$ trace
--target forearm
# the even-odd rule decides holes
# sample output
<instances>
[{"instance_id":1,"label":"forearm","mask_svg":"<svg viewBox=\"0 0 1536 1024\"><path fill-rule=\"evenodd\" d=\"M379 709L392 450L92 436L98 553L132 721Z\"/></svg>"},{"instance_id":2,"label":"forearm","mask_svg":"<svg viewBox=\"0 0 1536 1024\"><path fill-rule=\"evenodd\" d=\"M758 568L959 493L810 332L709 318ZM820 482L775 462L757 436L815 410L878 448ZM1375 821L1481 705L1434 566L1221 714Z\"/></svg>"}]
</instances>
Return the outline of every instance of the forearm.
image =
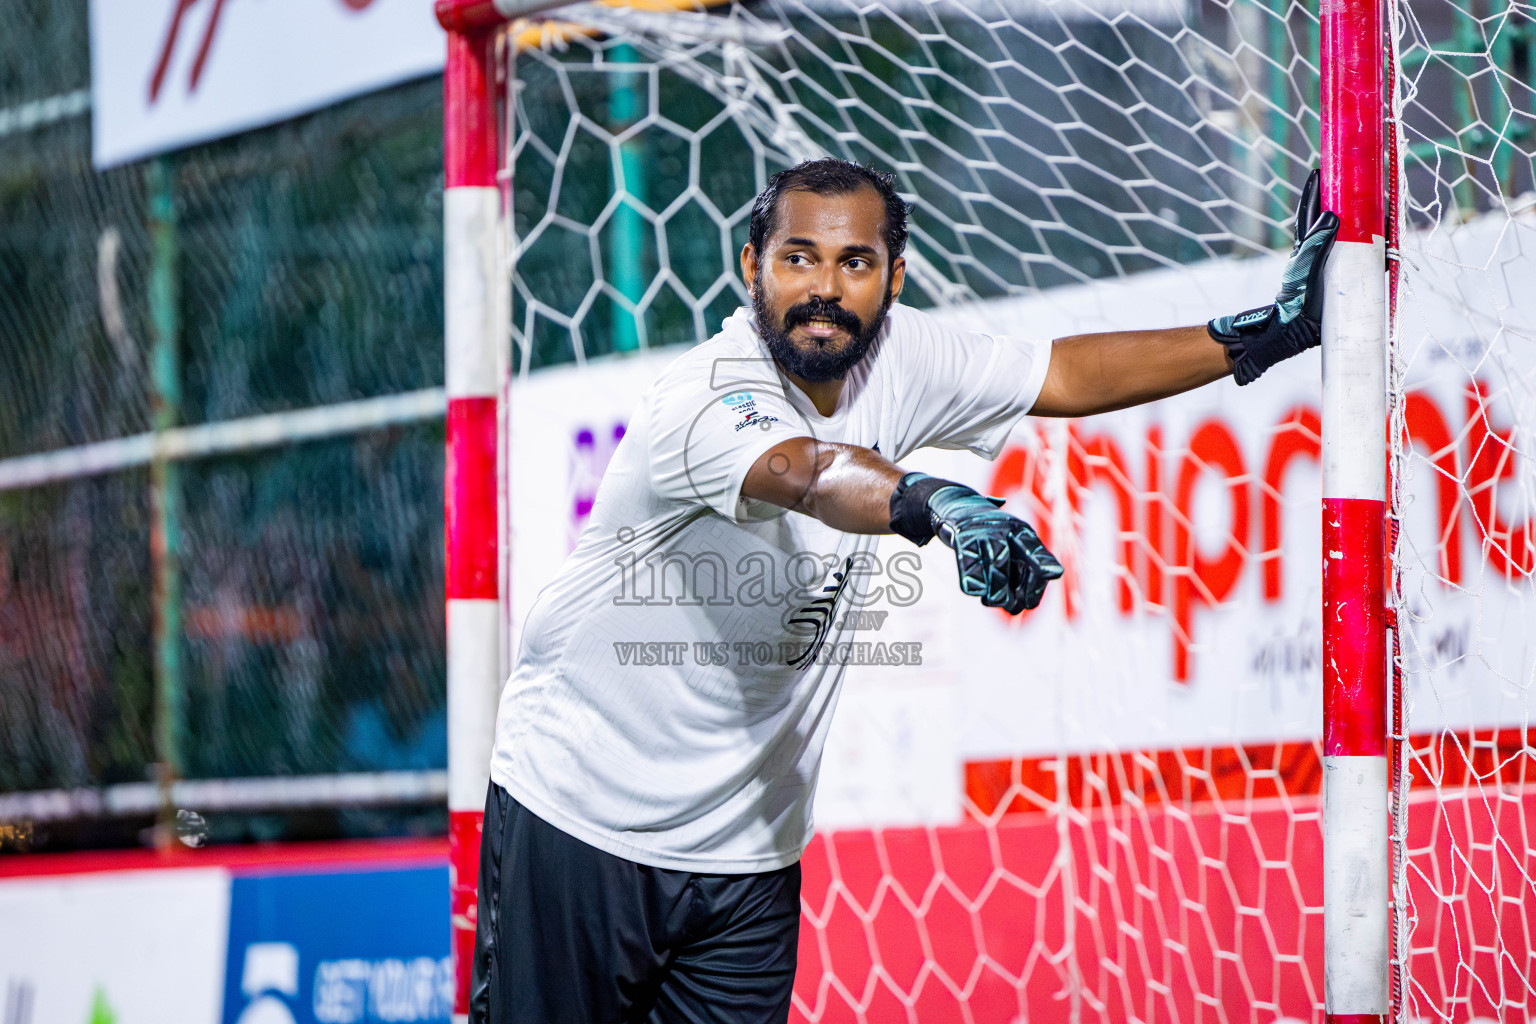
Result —
<instances>
[{"instance_id":1,"label":"forearm","mask_svg":"<svg viewBox=\"0 0 1536 1024\"><path fill-rule=\"evenodd\" d=\"M1111 411L1179 394L1230 375L1233 369L1226 348L1212 338L1204 325L1163 329L1107 332L1058 338L1054 343L1046 381L1031 413L1042 416L1082 416Z\"/></svg>"},{"instance_id":2,"label":"forearm","mask_svg":"<svg viewBox=\"0 0 1536 1024\"><path fill-rule=\"evenodd\" d=\"M890 532L890 498L905 471L873 450L857 446L796 438L779 444L760 457L749 472L742 490L744 496L807 514L836 529L848 533L877 534Z\"/></svg>"}]
</instances>

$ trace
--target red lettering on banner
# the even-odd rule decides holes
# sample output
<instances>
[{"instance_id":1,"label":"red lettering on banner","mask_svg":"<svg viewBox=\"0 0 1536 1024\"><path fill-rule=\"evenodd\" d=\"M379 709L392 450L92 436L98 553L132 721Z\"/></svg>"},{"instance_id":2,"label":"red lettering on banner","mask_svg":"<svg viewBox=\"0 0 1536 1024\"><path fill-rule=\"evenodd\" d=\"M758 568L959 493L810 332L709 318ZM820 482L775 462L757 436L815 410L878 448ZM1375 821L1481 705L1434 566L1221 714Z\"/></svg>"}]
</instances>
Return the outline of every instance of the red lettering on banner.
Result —
<instances>
[{"instance_id":1,"label":"red lettering on banner","mask_svg":"<svg viewBox=\"0 0 1536 1024\"><path fill-rule=\"evenodd\" d=\"M1133 583L1136 577L1133 570L1137 545L1136 499L1123 454L1114 440L1104 435L1081 437L1075 424L1069 429L1068 474L1070 485L1069 498L1073 513L1078 513L1086 491L1095 484L1106 484L1117 501L1120 542L1120 567L1119 606L1122 614L1129 614L1134 608Z\"/></svg>"},{"instance_id":2,"label":"red lettering on banner","mask_svg":"<svg viewBox=\"0 0 1536 1024\"><path fill-rule=\"evenodd\" d=\"M1164 438L1162 425L1150 424L1144 436L1143 479L1135 480L1120 441L1108 434L1085 434L1075 422L1067 429L1066 472L1069 529L1075 529L1093 490L1102 486L1114 497L1119 533L1115 559L1120 581L1116 605L1123 617L1138 613L1138 597L1144 612L1171 609L1175 680L1187 681L1193 669L1190 651L1196 608L1218 604L1234 591L1250 558L1251 496L1246 459L1231 425L1213 418L1200 424L1179 459L1176 479L1165 489L1163 466ZM1514 528L1504 521L1495 498L1499 483L1514 477L1517 454L1512 444L1513 430L1492 427L1485 386L1478 382L1468 393L1467 492L1489 562L1510 578L1536 570L1536 516ZM1264 456L1258 523L1263 600L1277 603L1283 596L1284 482L1299 458L1316 463L1321 457L1321 414L1310 405L1289 408L1276 425ZM1011 496L1011 510L1028 519L1067 568L1065 579L1046 593L1049 602L1059 590L1066 618L1073 620L1080 610L1079 546L1071 536L1053 536L1054 511L1046 471L1051 456L1046 434L1038 429L1032 445L1005 448L990 479L989 493ZM1437 403L1424 392L1410 392L1405 399L1404 431L1407 443L1418 445L1436 469L1440 575L1450 585L1462 582L1462 490L1455 434ZM1227 485L1232 526L1220 550L1208 556L1200 547L1191 499L1204 473L1220 472ZM1024 621L1028 615L1013 617L999 611L1011 625Z\"/></svg>"},{"instance_id":3,"label":"red lettering on banner","mask_svg":"<svg viewBox=\"0 0 1536 1024\"><path fill-rule=\"evenodd\" d=\"M149 90L149 99L152 106L158 100L178 39L183 19L187 13L200 0L177 0L160 54L151 78ZM214 6L207 25L190 75L189 92L196 90L216 31L225 0L213 0Z\"/></svg>"},{"instance_id":4,"label":"red lettering on banner","mask_svg":"<svg viewBox=\"0 0 1536 1024\"><path fill-rule=\"evenodd\" d=\"M183 20L190 9L198 4L201 0L176 0L168 29L152 74L149 89L149 103L154 106L162 90L176 46ZM189 75L188 93L196 92L205 69L227 0L211 0L212 8ZM354 12L361 12L371 5L375 0L338 0L342 5Z\"/></svg>"},{"instance_id":5,"label":"red lettering on banner","mask_svg":"<svg viewBox=\"0 0 1536 1024\"><path fill-rule=\"evenodd\" d=\"M1195 431L1181 466L1175 492L1174 541L1173 617L1174 621L1174 678L1181 682L1189 679L1189 645L1192 639L1194 602L1215 606L1233 590L1247 559L1246 547L1249 536L1249 491L1246 469L1238 443L1231 430L1218 420L1208 420ZM1231 527L1222 553L1214 559L1206 557L1196 542L1192 528L1192 501L1196 483L1207 470L1220 470L1227 479L1231 511Z\"/></svg>"},{"instance_id":6,"label":"red lettering on banner","mask_svg":"<svg viewBox=\"0 0 1536 1024\"><path fill-rule=\"evenodd\" d=\"M1499 430L1492 426L1486 384L1475 380L1467 393L1468 432L1467 490L1485 558L1507 578L1531 574L1536 567L1536 542L1533 538L1533 517L1513 528L1503 520L1497 502L1499 483L1514 476L1518 454L1512 443L1513 429Z\"/></svg>"},{"instance_id":7,"label":"red lettering on banner","mask_svg":"<svg viewBox=\"0 0 1536 1024\"><path fill-rule=\"evenodd\" d=\"M1047 449L1043 433L1037 430L1038 446L1034 449L1016 446L1007 448L998 460L987 487L987 493L1022 500L1024 508L1010 509L1031 523L1045 545L1057 555L1065 570L1064 577L1057 586L1063 594L1064 613L1069 620L1075 616L1077 600L1076 564L1071 550L1052 535L1052 504L1046 494L1045 467L1041 454ZM996 610L1010 625L1021 623L1030 615L1028 611L1013 617L1001 609Z\"/></svg>"},{"instance_id":8,"label":"red lettering on banner","mask_svg":"<svg viewBox=\"0 0 1536 1024\"><path fill-rule=\"evenodd\" d=\"M1034 451L1020 446L1007 447L997 461L987 488L987 493L1002 496L1017 495L1023 498L1029 507L1023 510L1024 517L1029 518L1042 538L1049 546L1049 504L1043 496L1043 473L1040 459Z\"/></svg>"},{"instance_id":9,"label":"red lettering on banner","mask_svg":"<svg viewBox=\"0 0 1536 1024\"><path fill-rule=\"evenodd\" d=\"M1162 428L1158 425L1151 425L1147 432L1145 446L1146 485L1144 501L1144 533L1141 542L1144 599L1159 608L1166 604L1165 577L1168 566L1166 540L1165 512L1166 498L1162 489Z\"/></svg>"},{"instance_id":10,"label":"red lettering on banner","mask_svg":"<svg viewBox=\"0 0 1536 1024\"><path fill-rule=\"evenodd\" d=\"M1422 392L1411 392L1406 397L1404 412L1406 444L1419 443L1428 453L1437 473L1440 570L1441 577L1452 584L1460 584L1462 578L1461 551L1461 495L1455 443L1444 416L1431 398Z\"/></svg>"},{"instance_id":11,"label":"red lettering on banner","mask_svg":"<svg viewBox=\"0 0 1536 1024\"><path fill-rule=\"evenodd\" d=\"M1321 424L1319 412L1310 407L1298 406L1289 411L1282 419L1272 439L1264 471L1261 495L1261 525L1264 599L1277 602L1282 596L1282 546L1283 526L1280 499L1284 477L1292 461L1298 457L1307 457L1315 461L1321 456Z\"/></svg>"}]
</instances>

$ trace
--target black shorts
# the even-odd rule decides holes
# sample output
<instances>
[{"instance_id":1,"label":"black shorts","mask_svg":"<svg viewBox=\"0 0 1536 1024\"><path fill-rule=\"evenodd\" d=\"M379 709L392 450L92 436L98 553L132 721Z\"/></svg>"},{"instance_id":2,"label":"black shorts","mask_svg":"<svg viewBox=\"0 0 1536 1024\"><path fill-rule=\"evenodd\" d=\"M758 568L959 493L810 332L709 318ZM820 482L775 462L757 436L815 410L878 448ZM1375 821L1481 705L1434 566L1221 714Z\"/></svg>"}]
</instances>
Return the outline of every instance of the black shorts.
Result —
<instances>
[{"instance_id":1,"label":"black shorts","mask_svg":"<svg viewBox=\"0 0 1536 1024\"><path fill-rule=\"evenodd\" d=\"M472 1024L761 1024L787 1021L796 964L800 908L800 865L760 874L714 875L658 868L635 863L593 848L536 817L493 782L488 795L482 842L469 1018Z\"/></svg>"}]
</instances>

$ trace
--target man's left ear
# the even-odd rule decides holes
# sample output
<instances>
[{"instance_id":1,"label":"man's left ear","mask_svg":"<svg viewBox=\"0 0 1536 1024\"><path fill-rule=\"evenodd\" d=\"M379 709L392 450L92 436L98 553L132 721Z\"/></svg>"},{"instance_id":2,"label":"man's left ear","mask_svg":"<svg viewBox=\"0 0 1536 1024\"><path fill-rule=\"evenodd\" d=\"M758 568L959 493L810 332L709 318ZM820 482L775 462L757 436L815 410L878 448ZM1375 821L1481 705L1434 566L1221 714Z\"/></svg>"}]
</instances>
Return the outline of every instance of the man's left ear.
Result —
<instances>
[{"instance_id":1,"label":"man's left ear","mask_svg":"<svg viewBox=\"0 0 1536 1024\"><path fill-rule=\"evenodd\" d=\"M898 298L904 283L906 262L904 257L898 257L892 262L890 293L891 300L894 301Z\"/></svg>"},{"instance_id":2,"label":"man's left ear","mask_svg":"<svg viewBox=\"0 0 1536 1024\"><path fill-rule=\"evenodd\" d=\"M754 295L754 283L756 276L756 253L750 241L743 246L740 258L741 270L744 283L750 296Z\"/></svg>"}]
</instances>

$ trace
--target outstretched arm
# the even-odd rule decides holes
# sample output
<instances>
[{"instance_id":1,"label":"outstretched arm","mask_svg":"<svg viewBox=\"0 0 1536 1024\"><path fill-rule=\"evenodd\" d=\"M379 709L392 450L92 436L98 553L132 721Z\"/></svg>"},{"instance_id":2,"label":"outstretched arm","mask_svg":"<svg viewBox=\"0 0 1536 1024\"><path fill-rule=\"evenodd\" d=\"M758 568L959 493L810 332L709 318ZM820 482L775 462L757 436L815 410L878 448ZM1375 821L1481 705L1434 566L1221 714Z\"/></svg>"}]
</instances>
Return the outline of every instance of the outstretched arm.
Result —
<instances>
[{"instance_id":1,"label":"outstretched arm","mask_svg":"<svg viewBox=\"0 0 1536 1024\"><path fill-rule=\"evenodd\" d=\"M1274 304L1218 318L1203 326L1079 335L1055 340L1043 388L1031 411L1038 416L1079 416L1106 412L1175 395L1232 374L1239 385L1248 385L1274 364L1320 344L1324 294L1323 272L1339 223L1335 214L1321 210L1319 171L1313 172L1304 186L1296 214L1296 243L1281 275L1281 285Z\"/></svg>"},{"instance_id":2,"label":"outstretched arm","mask_svg":"<svg viewBox=\"0 0 1536 1024\"><path fill-rule=\"evenodd\" d=\"M1226 347L1213 338L1205 325L1164 329L1111 332L1066 337L1055 340L1043 387L1031 411L1032 415L1071 417L1107 412L1167 397L1219 380L1232 372L1234 366Z\"/></svg>"}]
</instances>

